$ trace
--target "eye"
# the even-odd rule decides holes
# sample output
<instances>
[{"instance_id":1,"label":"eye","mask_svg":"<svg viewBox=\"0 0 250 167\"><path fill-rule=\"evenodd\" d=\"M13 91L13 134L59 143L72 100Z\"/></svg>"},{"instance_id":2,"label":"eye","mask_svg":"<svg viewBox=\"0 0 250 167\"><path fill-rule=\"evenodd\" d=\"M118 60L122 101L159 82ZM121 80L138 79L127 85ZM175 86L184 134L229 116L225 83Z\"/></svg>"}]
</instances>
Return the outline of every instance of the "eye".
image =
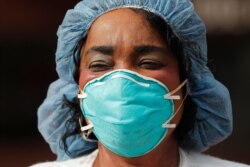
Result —
<instances>
[{"instance_id":1,"label":"eye","mask_svg":"<svg viewBox=\"0 0 250 167\"><path fill-rule=\"evenodd\" d=\"M138 66L143 69L156 70L161 68L165 65L163 63L157 60L148 59L144 59L139 62Z\"/></svg>"},{"instance_id":2,"label":"eye","mask_svg":"<svg viewBox=\"0 0 250 167\"><path fill-rule=\"evenodd\" d=\"M97 61L93 61L89 64L88 68L92 71L95 72L99 72L109 70L111 69L113 65L111 65L113 64L102 60L95 60Z\"/></svg>"}]
</instances>

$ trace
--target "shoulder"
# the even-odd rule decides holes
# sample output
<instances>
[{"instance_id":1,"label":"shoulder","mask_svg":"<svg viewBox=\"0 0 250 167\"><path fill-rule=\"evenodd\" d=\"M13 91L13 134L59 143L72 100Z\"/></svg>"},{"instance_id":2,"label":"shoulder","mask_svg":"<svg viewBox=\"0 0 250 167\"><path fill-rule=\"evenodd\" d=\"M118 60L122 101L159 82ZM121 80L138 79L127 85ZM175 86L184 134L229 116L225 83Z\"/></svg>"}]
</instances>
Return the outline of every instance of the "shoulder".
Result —
<instances>
[{"instance_id":1,"label":"shoulder","mask_svg":"<svg viewBox=\"0 0 250 167\"><path fill-rule=\"evenodd\" d=\"M231 161L226 160L211 156L196 152L188 152L181 150L180 149L181 160L182 158L180 167L250 167L250 165L248 165Z\"/></svg>"},{"instance_id":2,"label":"shoulder","mask_svg":"<svg viewBox=\"0 0 250 167\"><path fill-rule=\"evenodd\" d=\"M31 167L83 167L81 166L88 167L92 167L92 165L97 155L98 151L97 150L88 155L77 158L64 161L60 161L46 162L40 163L30 166Z\"/></svg>"}]
</instances>

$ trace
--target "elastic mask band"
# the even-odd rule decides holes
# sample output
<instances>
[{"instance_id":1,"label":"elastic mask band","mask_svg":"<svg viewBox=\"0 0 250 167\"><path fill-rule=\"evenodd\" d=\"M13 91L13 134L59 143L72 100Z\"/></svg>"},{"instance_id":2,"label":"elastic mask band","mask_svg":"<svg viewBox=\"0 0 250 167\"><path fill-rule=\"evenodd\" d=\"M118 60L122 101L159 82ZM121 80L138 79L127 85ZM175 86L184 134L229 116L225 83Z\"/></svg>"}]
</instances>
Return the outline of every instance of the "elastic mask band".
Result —
<instances>
[{"instance_id":1,"label":"elastic mask band","mask_svg":"<svg viewBox=\"0 0 250 167\"><path fill-rule=\"evenodd\" d=\"M84 92L79 88L79 93L77 97L80 99L82 99L87 98L87 94Z\"/></svg>"},{"instance_id":2,"label":"elastic mask band","mask_svg":"<svg viewBox=\"0 0 250 167\"><path fill-rule=\"evenodd\" d=\"M181 103L174 114L164 123L163 123L162 127L165 128L176 128L176 124L173 124L169 123L177 114L180 110L182 106L183 105L186 98L187 98L188 93L187 91Z\"/></svg>"},{"instance_id":3,"label":"elastic mask band","mask_svg":"<svg viewBox=\"0 0 250 167\"><path fill-rule=\"evenodd\" d=\"M93 124L91 122L87 125L86 126L82 126L81 120L82 121L80 117L79 119L79 123L81 131L82 132L81 135L82 136L84 140L92 142L96 142L96 140L89 139L90 134L93 132Z\"/></svg>"},{"instance_id":4,"label":"elastic mask band","mask_svg":"<svg viewBox=\"0 0 250 167\"><path fill-rule=\"evenodd\" d=\"M93 128L93 124L91 123L85 126L82 126L81 129L82 132L89 130Z\"/></svg>"},{"instance_id":5,"label":"elastic mask band","mask_svg":"<svg viewBox=\"0 0 250 167\"><path fill-rule=\"evenodd\" d=\"M180 96L178 95L172 95L174 94L178 91L186 84L187 84L188 79L187 81L187 79L183 81L178 87L167 94L165 95L164 96L165 99L180 100Z\"/></svg>"}]
</instances>

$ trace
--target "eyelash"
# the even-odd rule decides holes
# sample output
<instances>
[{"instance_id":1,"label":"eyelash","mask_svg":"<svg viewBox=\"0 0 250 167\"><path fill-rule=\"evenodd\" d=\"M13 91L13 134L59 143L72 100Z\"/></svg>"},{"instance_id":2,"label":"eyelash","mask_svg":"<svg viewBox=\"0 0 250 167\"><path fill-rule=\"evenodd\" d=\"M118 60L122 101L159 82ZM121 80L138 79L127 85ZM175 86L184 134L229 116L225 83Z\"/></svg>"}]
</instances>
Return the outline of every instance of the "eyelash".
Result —
<instances>
[{"instance_id":1,"label":"eyelash","mask_svg":"<svg viewBox=\"0 0 250 167\"><path fill-rule=\"evenodd\" d=\"M143 59L142 61L141 59L137 65L139 68L151 70L156 70L161 68L165 65L163 63L157 60L147 59ZM102 60L98 60L91 62L89 66L87 67L94 72L98 72L105 71L109 70L113 68L113 64Z\"/></svg>"},{"instance_id":2,"label":"eyelash","mask_svg":"<svg viewBox=\"0 0 250 167\"><path fill-rule=\"evenodd\" d=\"M138 64L138 66L144 69L155 70L162 68L164 65L163 63L157 60L148 59L145 59L141 60Z\"/></svg>"},{"instance_id":3,"label":"eyelash","mask_svg":"<svg viewBox=\"0 0 250 167\"><path fill-rule=\"evenodd\" d=\"M91 62L89 66L87 67L90 69L94 72L98 72L107 70L111 69L113 65L110 64L102 60L99 60Z\"/></svg>"}]
</instances>

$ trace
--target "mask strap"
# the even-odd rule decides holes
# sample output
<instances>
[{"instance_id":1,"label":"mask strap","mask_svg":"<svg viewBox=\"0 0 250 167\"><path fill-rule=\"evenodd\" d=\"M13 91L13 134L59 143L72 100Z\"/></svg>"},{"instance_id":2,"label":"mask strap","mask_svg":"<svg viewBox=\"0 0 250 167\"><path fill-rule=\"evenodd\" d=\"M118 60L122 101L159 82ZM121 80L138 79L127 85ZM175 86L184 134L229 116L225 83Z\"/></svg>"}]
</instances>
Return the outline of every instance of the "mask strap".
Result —
<instances>
[{"instance_id":1,"label":"mask strap","mask_svg":"<svg viewBox=\"0 0 250 167\"><path fill-rule=\"evenodd\" d=\"M89 139L89 135L93 132L93 124L91 122L87 125L86 126L82 126L82 120L83 119L79 118L79 123L81 131L82 132L81 135L84 139L84 140L92 142L95 142L96 140Z\"/></svg>"},{"instance_id":2,"label":"mask strap","mask_svg":"<svg viewBox=\"0 0 250 167\"><path fill-rule=\"evenodd\" d=\"M167 99L180 100L180 96L178 95L172 95L174 94L178 91L185 85L186 85L188 80L187 79L185 80L175 89L168 93L169 94L164 95L164 98Z\"/></svg>"},{"instance_id":3,"label":"mask strap","mask_svg":"<svg viewBox=\"0 0 250 167\"><path fill-rule=\"evenodd\" d=\"M80 99L82 99L87 98L87 94L84 92L79 88L79 93L77 97Z\"/></svg>"},{"instance_id":4,"label":"mask strap","mask_svg":"<svg viewBox=\"0 0 250 167\"><path fill-rule=\"evenodd\" d=\"M177 114L180 110L182 106L183 105L186 98L187 98L188 93L187 91L181 103L174 114L164 123L163 123L162 127L165 128L176 128L176 124L171 124L170 122Z\"/></svg>"},{"instance_id":5,"label":"mask strap","mask_svg":"<svg viewBox=\"0 0 250 167\"><path fill-rule=\"evenodd\" d=\"M96 140L89 139L90 134L93 132L93 124L89 121L90 123L88 125L84 126L82 126L82 120L83 119L79 118L79 122L81 133L81 135L85 141L94 142L96 142ZM79 92L78 97L80 99L87 98L87 94L85 93L79 88Z\"/></svg>"}]
</instances>

